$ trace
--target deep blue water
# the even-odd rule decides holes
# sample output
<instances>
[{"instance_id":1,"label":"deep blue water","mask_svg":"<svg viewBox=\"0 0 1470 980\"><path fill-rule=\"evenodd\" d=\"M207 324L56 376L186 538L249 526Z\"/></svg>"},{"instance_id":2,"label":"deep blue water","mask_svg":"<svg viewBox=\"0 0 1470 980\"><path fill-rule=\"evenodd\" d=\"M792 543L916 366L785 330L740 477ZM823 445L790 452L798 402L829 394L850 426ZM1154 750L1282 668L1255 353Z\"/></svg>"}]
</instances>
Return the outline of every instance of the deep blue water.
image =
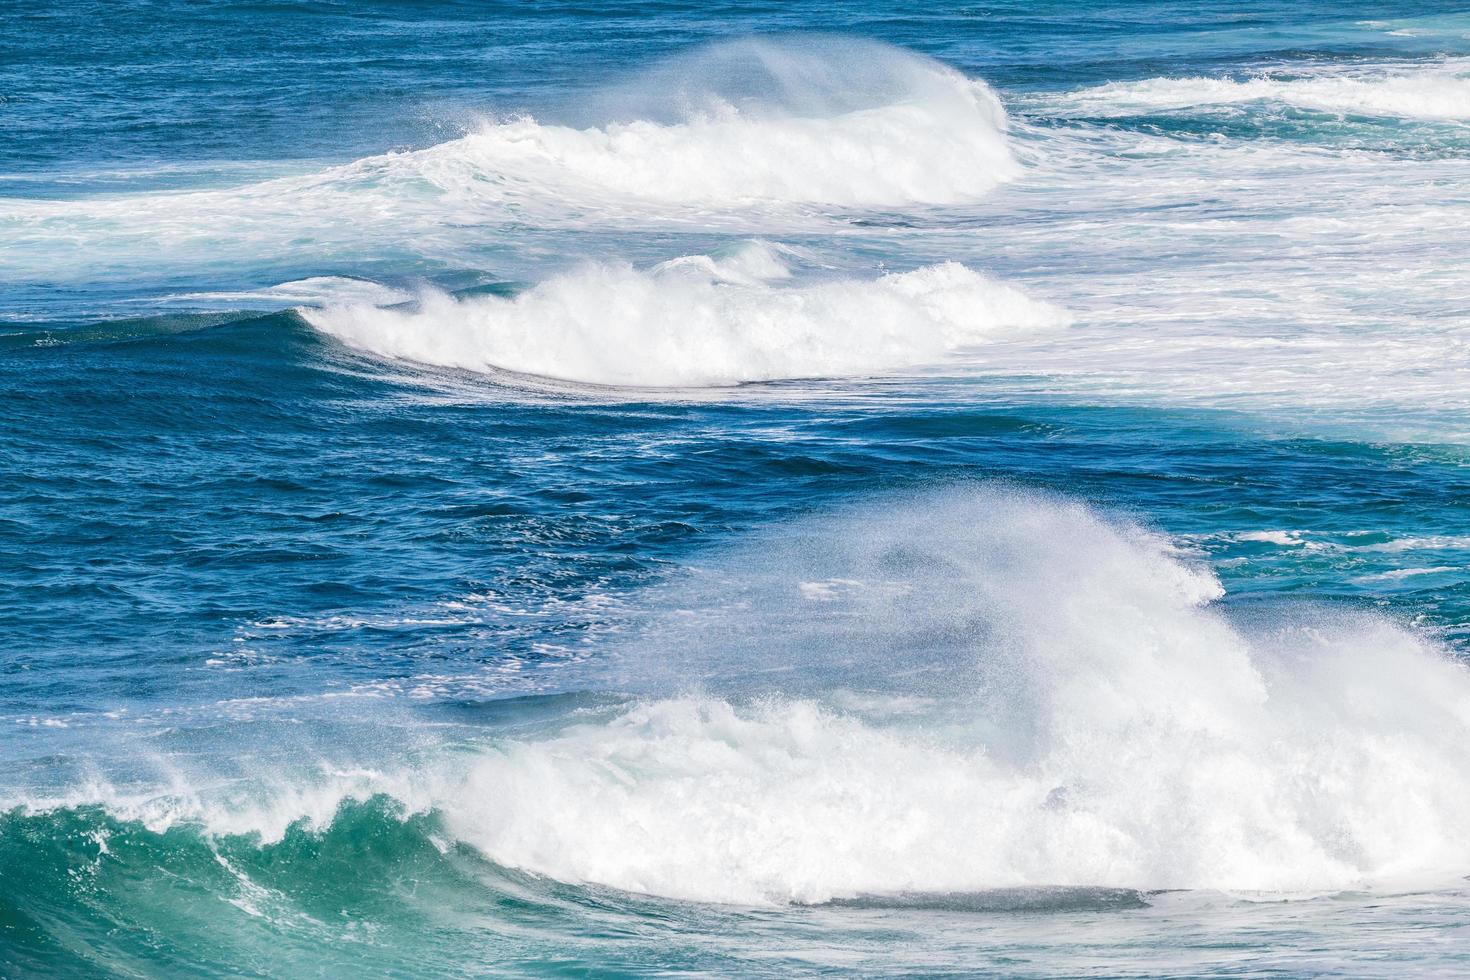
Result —
<instances>
[{"instance_id":1,"label":"deep blue water","mask_svg":"<svg viewBox=\"0 0 1470 980\"><path fill-rule=\"evenodd\" d=\"M576 974L1445 975L1464 969L1470 714L1470 83L1470 17L1453 4L991 3L931 11L889 4L12 2L0 16L0 976L216 976Z\"/></svg>"}]
</instances>

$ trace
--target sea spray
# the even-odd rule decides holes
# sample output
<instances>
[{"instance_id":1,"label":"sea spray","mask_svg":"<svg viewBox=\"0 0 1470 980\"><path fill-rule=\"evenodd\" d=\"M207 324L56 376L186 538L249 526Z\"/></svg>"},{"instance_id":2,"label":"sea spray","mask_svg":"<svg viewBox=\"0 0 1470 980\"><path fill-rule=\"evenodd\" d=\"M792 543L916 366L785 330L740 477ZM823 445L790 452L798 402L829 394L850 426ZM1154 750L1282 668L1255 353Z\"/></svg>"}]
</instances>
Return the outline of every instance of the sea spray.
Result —
<instances>
[{"instance_id":1,"label":"sea spray","mask_svg":"<svg viewBox=\"0 0 1470 980\"><path fill-rule=\"evenodd\" d=\"M550 740L511 744L484 757L444 808L451 828L495 860L556 877L678 897L737 902L814 901L872 893L959 892L1028 885L1312 891L1441 878L1470 866L1470 845L1456 828L1470 797L1470 764L1459 749L1470 732L1470 675L1427 640L1370 615L1286 606L1245 616L1221 605L1217 578L1158 537L1070 502L986 490L902 499L794 524L708 566L703 579L665 595L670 614L630 656L629 673L709 692L643 702L612 722L576 726Z\"/></svg>"},{"instance_id":2,"label":"sea spray","mask_svg":"<svg viewBox=\"0 0 1470 980\"><path fill-rule=\"evenodd\" d=\"M463 227L479 228L478 244L494 229L540 227L755 226L828 223L831 209L905 208L973 203L1022 173L1007 138L1007 115L990 87L932 59L877 42L768 39L707 45L600 92L587 93L576 125L489 110L458 136L428 147L395 150L314 171L224 187L32 200L0 198L0 232L11 245L7 265L37 277L95 274L100 258L126 269L140 258L200 271L226 259L302 253L317 261L339 249L354 255L368 242L397 255L392 246L410 237L439 242ZM86 263L75 266L78 242L85 243Z\"/></svg>"}]
</instances>

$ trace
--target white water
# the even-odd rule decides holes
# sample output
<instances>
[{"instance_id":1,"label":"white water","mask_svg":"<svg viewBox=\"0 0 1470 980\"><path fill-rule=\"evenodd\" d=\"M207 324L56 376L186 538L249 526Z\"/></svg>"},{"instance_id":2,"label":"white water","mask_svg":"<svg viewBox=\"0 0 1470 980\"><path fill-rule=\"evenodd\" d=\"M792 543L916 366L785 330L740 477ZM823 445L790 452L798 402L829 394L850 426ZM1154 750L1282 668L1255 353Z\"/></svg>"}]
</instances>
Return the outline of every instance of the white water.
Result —
<instances>
[{"instance_id":1,"label":"white water","mask_svg":"<svg viewBox=\"0 0 1470 980\"><path fill-rule=\"evenodd\" d=\"M1067 94L1061 100L1079 111L1106 117L1163 111L1194 110L1256 103L1289 106L1336 114L1453 121L1470 120L1470 62L1455 60L1434 64L1429 70L1408 68L1337 68L1317 74L1266 73L1239 78L1222 77L1158 78L1110 83Z\"/></svg>"},{"instance_id":2,"label":"white water","mask_svg":"<svg viewBox=\"0 0 1470 980\"><path fill-rule=\"evenodd\" d=\"M959 347L979 344L1000 335L1053 330L1069 323L1066 313L1011 286L951 262L867 280L845 279L803 286L785 284L791 275L780 250L753 242L726 257L686 256L642 272L624 264L594 264L546 281L511 299L485 294L460 299L427 291L413 309L381 308L368 304L341 304L301 311L313 327L369 352L441 366L515 373L607 385L702 386L790 378L856 375L928 363Z\"/></svg>"},{"instance_id":3,"label":"white water","mask_svg":"<svg viewBox=\"0 0 1470 980\"><path fill-rule=\"evenodd\" d=\"M279 309L282 304L301 304L320 305L358 303L382 306L406 302L413 298L413 294L369 280L336 276L317 276L259 289L222 292L184 293L163 297L161 301L186 303L211 302Z\"/></svg>"},{"instance_id":4,"label":"white water","mask_svg":"<svg viewBox=\"0 0 1470 980\"><path fill-rule=\"evenodd\" d=\"M1470 212L1465 159L1448 137L1421 153L1321 146L1288 138L1234 140L1209 131L1161 138L1150 124L1076 122L1077 113L1125 116L1133 112L1126 91L1089 89L1094 104L1080 106L1068 95L1037 108L1059 119L1056 132L1025 130L1026 178L988 204L1005 218L984 226L987 251L1012 256L1028 270L1024 281L1072 311L1078 323L1061 344L1021 338L986 348L984 373L1021 378L1014 388L1112 404L1189 405L1250 411L1279 429L1324 431L1338 425L1389 440L1465 441L1470 438L1470 334L1465 331L1470 300ZM1394 126L1372 137L1410 142L1440 139L1425 127ZM1209 106L1181 110L1209 125Z\"/></svg>"},{"instance_id":5,"label":"white water","mask_svg":"<svg viewBox=\"0 0 1470 980\"><path fill-rule=\"evenodd\" d=\"M674 123L639 119L582 129L522 119L490 123L458 140L394 160L444 191L478 193L472 183L491 177L512 186L530 185L584 202L612 194L647 202L720 208L774 202L856 207L943 204L975 200L1020 172L1005 140L1006 114L988 87L930 61L877 45L865 45L843 58L876 58L898 75L884 102L816 115L799 115L778 104L737 105L715 96ZM788 62L798 55L767 44L744 43L758 58L781 54ZM830 73L831 67L805 51L800 58Z\"/></svg>"},{"instance_id":6,"label":"white water","mask_svg":"<svg viewBox=\"0 0 1470 980\"><path fill-rule=\"evenodd\" d=\"M1455 442L1470 439L1470 335L1465 328L1470 301L1470 208L1463 162L1446 142L1433 152L1404 155L1327 147L1285 139L1237 140L1133 131L1126 125L1074 121L1077 114L1116 118L1154 110L1138 101L1155 83L1147 80L1019 101L1023 117L1011 130L1026 173L978 205L948 210L957 226L904 229L845 235L860 246L904 254L911 266L938 266L956 259L990 270L1065 308L1076 329L991 331L968 363L964 353L916 343L911 358L852 358L852 365L808 363L794 374L850 374L942 363L949 372L988 376L1001 392L1119 403L1237 409L1259 414L1284 431L1371 431L1375 438ZM1457 62L1329 68L1314 76L1260 79L1263 107L1314 91L1432 92L1465 84ZM816 257L854 277L864 276L860 259L835 246ZM1172 79L1164 87L1184 86L1178 110L1208 118L1215 106L1187 104L1191 79ZM1421 128L1394 129L1392 139L1429 139ZM727 379L784 376L773 370L726 373ZM1053 117L1054 126L1032 126L1036 114ZM1406 124L1430 121L1427 116L1404 115Z\"/></svg>"},{"instance_id":7,"label":"white water","mask_svg":"<svg viewBox=\"0 0 1470 980\"><path fill-rule=\"evenodd\" d=\"M184 819L223 833L279 834L295 819L326 823L341 799L386 791L414 810L437 809L450 833L500 863L556 878L688 899L742 903L809 902L874 893L973 891L1019 885L1099 885L1295 893L1448 880L1470 868L1463 816L1470 804L1470 675L1429 642L1386 621L1353 613L1276 607L1246 615L1221 609L1219 581L1163 539L1066 501L972 490L893 500L776 529L648 597L656 623L623 653L626 674L659 689L688 676L706 679L706 690L655 695L611 716L593 714L550 734L502 738L480 752L410 769L336 769L245 803L202 802L185 791L146 802L113 800L114 810L164 826Z\"/></svg>"}]
</instances>

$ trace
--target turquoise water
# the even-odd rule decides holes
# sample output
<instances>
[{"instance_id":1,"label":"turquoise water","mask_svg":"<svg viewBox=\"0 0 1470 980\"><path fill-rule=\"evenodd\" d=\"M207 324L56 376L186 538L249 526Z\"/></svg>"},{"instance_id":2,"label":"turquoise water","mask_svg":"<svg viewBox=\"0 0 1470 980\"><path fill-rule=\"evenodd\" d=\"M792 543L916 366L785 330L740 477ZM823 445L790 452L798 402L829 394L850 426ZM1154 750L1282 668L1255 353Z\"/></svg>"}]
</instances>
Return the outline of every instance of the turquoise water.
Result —
<instances>
[{"instance_id":1,"label":"turquoise water","mask_svg":"<svg viewBox=\"0 0 1470 980\"><path fill-rule=\"evenodd\" d=\"M1444 975L1465 970L1470 621L1470 18L1450 5L1000 3L933 12L877 4L27 3L0 23L0 976L210 976L579 974Z\"/></svg>"}]
</instances>

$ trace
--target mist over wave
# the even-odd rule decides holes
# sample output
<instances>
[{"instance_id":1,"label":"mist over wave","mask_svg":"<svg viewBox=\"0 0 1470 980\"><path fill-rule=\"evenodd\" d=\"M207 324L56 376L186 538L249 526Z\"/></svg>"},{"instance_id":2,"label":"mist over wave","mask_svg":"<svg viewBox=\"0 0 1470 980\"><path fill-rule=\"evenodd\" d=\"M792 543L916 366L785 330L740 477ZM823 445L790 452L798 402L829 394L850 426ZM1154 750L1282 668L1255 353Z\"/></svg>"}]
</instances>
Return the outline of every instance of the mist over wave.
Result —
<instances>
[{"instance_id":1,"label":"mist over wave","mask_svg":"<svg viewBox=\"0 0 1470 980\"><path fill-rule=\"evenodd\" d=\"M427 291L412 309L346 303L301 311L308 323L342 341L374 353L436 365L610 385L701 386L782 379L854 375L926 364L957 348L1011 333L1057 329L1071 322L1063 310L954 262L864 280L847 279L811 285L789 285L788 253L764 243L750 243L722 257L686 256L641 272L626 264L593 264L544 282L510 299L486 294L459 298Z\"/></svg>"},{"instance_id":2,"label":"mist over wave","mask_svg":"<svg viewBox=\"0 0 1470 980\"><path fill-rule=\"evenodd\" d=\"M1388 622L1359 614L1285 608L1249 616L1219 608L1220 582L1160 538L1072 503L996 492L964 492L870 506L780 529L668 595L669 622L644 665L667 678L699 678L710 694L646 702L609 723L580 725L551 740L511 745L479 762L445 810L455 831L497 861L550 875L681 897L733 901L817 901L863 893L950 892L1025 885L1308 890L1356 887L1405 877L1450 875L1470 864L1457 814L1470 802L1470 767L1458 747L1470 730L1470 677L1440 649ZM716 697L733 687L755 700Z\"/></svg>"},{"instance_id":3,"label":"mist over wave","mask_svg":"<svg viewBox=\"0 0 1470 980\"><path fill-rule=\"evenodd\" d=\"M877 42L811 37L726 42L677 58L590 100L600 114L613 120L581 128L522 119L487 123L462 139L401 159L446 190L483 174L534 183L565 192L609 193L658 202L721 206L772 201L850 206L953 203L977 198L1020 172L1005 140L1006 112L990 88L930 59Z\"/></svg>"}]
</instances>

